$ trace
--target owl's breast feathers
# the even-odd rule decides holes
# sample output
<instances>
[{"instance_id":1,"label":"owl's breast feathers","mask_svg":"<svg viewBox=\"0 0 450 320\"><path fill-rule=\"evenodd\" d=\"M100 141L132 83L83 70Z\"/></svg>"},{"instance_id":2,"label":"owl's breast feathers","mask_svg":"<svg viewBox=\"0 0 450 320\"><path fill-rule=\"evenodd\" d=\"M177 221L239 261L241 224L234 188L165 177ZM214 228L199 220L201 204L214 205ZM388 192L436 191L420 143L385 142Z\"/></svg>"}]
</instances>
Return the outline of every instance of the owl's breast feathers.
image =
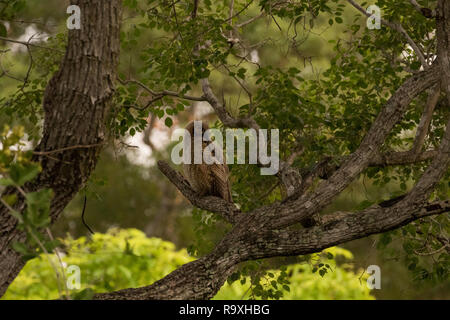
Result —
<instances>
[{"instance_id":1,"label":"owl's breast feathers","mask_svg":"<svg viewBox=\"0 0 450 320\"><path fill-rule=\"evenodd\" d=\"M184 164L184 172L188 181L193 189L202 196L206 196L208 195L220 197L229 202L233 202L231 194L231 186L229 178L229 169L224 159L223 165L218 162L209 165L204 163L200 164Z\"/></svg>"}]
</instances>

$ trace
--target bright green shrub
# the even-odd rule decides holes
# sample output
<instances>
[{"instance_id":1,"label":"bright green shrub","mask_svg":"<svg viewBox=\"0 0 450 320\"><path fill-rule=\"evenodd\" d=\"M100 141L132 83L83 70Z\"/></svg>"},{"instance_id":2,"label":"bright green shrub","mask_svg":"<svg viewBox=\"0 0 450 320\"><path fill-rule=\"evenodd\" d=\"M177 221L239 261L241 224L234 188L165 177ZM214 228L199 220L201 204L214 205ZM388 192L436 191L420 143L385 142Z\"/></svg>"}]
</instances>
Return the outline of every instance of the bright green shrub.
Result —
<instances>
[{"instance_id":1,"label":"bright green shrub","mask_svg":"<svg viewBox=\"0 0 450 320\"><path fill-rule=\"evenodd\" d=\"M316 263L315 266L307 264L297 264L288 266L285 272L289 275L289 291L283 290L284 294L281 300L323 300L334 299L363 300L374 299L369 290L366 284L367 274L361 277L360 275L353 272L350 264L344 264L336 265L334 258L325 258L321 257L319 261L319 253L312 256L311 261L317 261L322 264L330 266L330 269L324 267L315 269ZM244 286L240 281L236 281L231 284L225 284L214 299L221 299L225 300L229 299L252 298L252 291L250 287L250 281L247 276ZM353 255L350 251L336 247L325 249L322 253L330 253L334 257L339 256L347 261L353 259ZM267 279L267 286L270 287L273 280L277 278L280 273L278 270L273 270L266 273L274 276ZM320 270L324 270L329 269L322 276Z\"/></svg>"},{"instance_id":2,"label":"bright green shrub","mask_svg":"<svg viewBox=\"0 0 450 320\"><path fill-rule=\"evenodd\" d=\"M64 252L60 254L64 266L77 265L81 271L81 290L88 288L96 292L112 291L132 287L138 287L150 284L166 275L180 266L194 259L188 255L186 250L176 250L174 244L157 238L147 238L143 232L135 229L111 229L105 234L95 233L90 241L84 237L77 239L68 238L63 240ZM373 299L365 285L365 281L359 282L359 276L351 271L348 265L335 266L334 260L328 260L332 268L323 278L308 265L299 264L288 267L286 272L291 273L290 282L290 292L285 291L284 299ZM57 280L56 274L49 262L51 258L54 265L60 268L60 263L55 255L42 255L29 261L18 276L10 286L3 299L55 299L59 297L58 285L64 282ZM216 299L241 299L247 291L245 298L249 298L249 280L245 286L238 281L230 285L226 284L217 294ZM328 252L351 259L352 255L349 251L338 248L329 248ZM73 299L75 291L70 291ZM281 271L272 271L276 274Z\"/></svg>"},{"instance_id":3,"label":"bright green shrub","mask_svg":"<svg viewBox=\"0 0 450 320\"><path fill-rule=\"evenodd\" d=\"M175 244L156 238L147 238L143 232L135 229L111 229L105 234L95 233L90 241L84 237L75 240L70 238L63 240L65 253L61 255L64 266L76 265L80 267L81 273L81 289L89 288L96 292L101 292L117 290L125 288L142 286L150 284L182 265L193 260L185 250L175 251ZM3 299L58 299L58 287L55 273L48 261L47 256L43 255L39 257L29 261L7 291ZM57 257L53 255L49 258L53 259L55 265L60 266Z\"/></svg>"}]
</instances>

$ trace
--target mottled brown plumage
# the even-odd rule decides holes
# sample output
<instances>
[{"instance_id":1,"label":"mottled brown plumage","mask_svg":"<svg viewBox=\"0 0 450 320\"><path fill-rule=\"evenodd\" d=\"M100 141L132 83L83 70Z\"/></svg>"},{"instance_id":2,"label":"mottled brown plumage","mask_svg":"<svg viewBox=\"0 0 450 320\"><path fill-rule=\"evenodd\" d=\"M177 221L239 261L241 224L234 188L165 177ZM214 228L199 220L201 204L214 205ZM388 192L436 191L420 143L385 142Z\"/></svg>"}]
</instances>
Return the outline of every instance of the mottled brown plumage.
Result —
<instances>
[{"instance_id":1,"label":"mottled brown plumage","mask_svg":"<svg viewBox=\"0 0 450 320\"><path fill-rule=\"evenodd\" d=\"M204 196L210 195L220 197L229 202L233 202L231 195L231 186L229 178L229 169L223 156L223 164L215 163L209 165L205 163L198 164L194 164L194 122L190 122L186 127L186 130L190 133L191 139L191 164L184 164L184 173L191 186L199 195ZM207 129L208 131L208 125L202 121L202 136ZM202 141L202 152L209 144L209 142Z\"/></svg>"}]
</instances>

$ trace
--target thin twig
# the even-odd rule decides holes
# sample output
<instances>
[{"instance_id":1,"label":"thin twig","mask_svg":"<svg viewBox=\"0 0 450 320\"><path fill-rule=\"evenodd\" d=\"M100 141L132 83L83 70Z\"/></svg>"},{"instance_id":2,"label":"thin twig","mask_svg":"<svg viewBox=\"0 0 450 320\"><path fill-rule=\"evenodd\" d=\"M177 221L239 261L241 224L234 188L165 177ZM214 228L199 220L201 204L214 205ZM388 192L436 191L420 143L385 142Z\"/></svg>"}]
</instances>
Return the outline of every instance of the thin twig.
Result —
<instances>
[{"instance_id":1,"label":"thin twig","mask_svg":"<svg viewBox=\"0 0 450 320\"><path fill-rule=\"evenodd\" d=\"M70 297L70 292L69 294L68 288L66 284L67 283L66 281L65 270L63 262L58 250L57 246L54 250L54 252L58 259L61 269L62 280L63 282L66 293L66 297ZM51 241L55 241L55 240L49 228L47 226L46 231Z\"/></svg>"},{"instance_id":2,"label":"thin twig","mask_svg":"<svg viewBox=\"0 0 450 320\"><path fill-rule=\"evenodd\" d=\"M97 147L103 145L103 143L97 143L99 144L83 145L78 145L67 147L62 148L49 151L33 151L33 154L38 155L47 155L64 151L76 149L85 149Z\"/></svg>"},{"instance_id":3,"label":"thin twig","mask_svg":"<svg viewBox=\"0 0 450 320\"><path fill-rule=\"evenodd\" d=\"M425 106L424 111L418 126L415 138L411 152L415 154L419 155L425 140L432 118L433 112L438 101L440 96L440 87L441 86L437 85L431 89Z\"/></svg>"},{"instance_id":4,"label":"thin twig","mask_svg":"<svg viewBox=\"0 0 450 320\"><path fill-rule=\"evenodd\" d=\"M249 24L250 24L260 18L266 16L266 13L264 12L262 12L256 16L253 17L247 20L236 25L234 26L237 28L241 28Z\"/></svg>"},{"instance_id":5,"label":"thin twig","mask_svg":"<svg viewBox=\"0 0 450 320\"><path fill-rule=\"evenodd\" d=\"M86 222L85 219L85 213L87 202L87 197L85 193L84 198L82 213L81 218L83 224L88 230L91 234L94 234L93 230L92 230Z\"/></svg>"},{"instance_id":6,"label":"thin twig","mask_svg":"<svg viewBox=\"0 0 450 320\"><path fill-rule=\"evenodd\" d=\"M128 85L126 84L132 83L137 85L151 94L155 97L152 101L153 102L164 97L165 96L171 96L183 99L194 101L206 101L206 100L203 96L199 97L181 94L177 92L166 90L160 91L162 92L157 92L151 89L140 81L134 79L124 80L118 78L119 83L123 85Z\"/></svg>"},{"instance_id":7,"label":"thin twig","mask_svg":"<svg viewBox=\"0 0 450 320\"><path fill-rule=\"evenodd\" d=\"M25 46L31 46L43 49L54 51L61 53L65 53L64 52L54 48L42 46L34 43L30 43L22 41L12 39L0 36L0 40L1 40L14 43L21 44Z\"/></svg>"}]
</instances>

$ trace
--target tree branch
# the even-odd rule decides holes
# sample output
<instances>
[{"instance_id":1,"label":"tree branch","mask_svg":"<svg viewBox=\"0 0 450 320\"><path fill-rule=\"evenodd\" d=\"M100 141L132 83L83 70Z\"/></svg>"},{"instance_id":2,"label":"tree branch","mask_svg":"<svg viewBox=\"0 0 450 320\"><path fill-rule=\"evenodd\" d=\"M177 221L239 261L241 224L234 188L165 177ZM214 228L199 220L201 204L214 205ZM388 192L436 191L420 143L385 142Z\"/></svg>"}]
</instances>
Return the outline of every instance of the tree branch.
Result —
<instances>
[{"instance_id":1,"label":"tree branch","mask_svg":"<svg viewBox=\"0 0 450 320\"><path fill-rule=\"evenodd\" d=\"M423 145L427 134L428 133L428 129L432 119L433 112L439 99L440 95L440 84L434 87L436 88L431 89L429 94L425 108L419 124L417 130L413 146L411 150L412 153L417 154L421 151Z\"/></svg>"},{"instance_id":2,"label":"tree branch","mask_svg":"<svg viewBox=\"0 0 450 320\"><path fill-rule=\"evenodd\" d=\"M203 97L199 97L181 94L180 93L168 90L165 90L158 92L151 89L140 81L134 79L124 80L118 78L119 83L123 84L121 85L126 85L130 83L136 84L149 93L154 97L154 100L160 99L165 96L170 96L188 100L195 101L205 101L207 100Z\"/></svg>"},{"instance_id":3,"label":"tree branch","mask_svg":"<svg viewBox=\"0 0 450 320\"><path fill-rule=\"evenodd\" d=\"M412 151L401 152L397 152L385 154L378 154L373 157L369 162L369 166L380 167L414 164L420 162L429 160L434 158L438 154L438 150L430 150L419 153L414 152Z\"/></svg>"},{"instance_id":4,"label":"tree branch","mask_svg":"<svg viewBox=\"0 0 450 320\"><path fill-rule=\"evenodd\" d=\"M204 95L205 100L210 104L223 124L227 127L232 128L252 128L259 131L259 126L252 117L236 119L231 116L225 108L225 106L221 103L219 101L213 92L209 80L205 78L201 80L202 84L202 88Z\"/></svg>"},{"instance_id":5,"label":"tree branch","mask_svg":"<svg viewBox=\"0 0 450 320\"><path fill-rule=\"evenodd\" d=\"M249 239L246 250L249 254L248 259L259 259L277 256L287 256L308 254L321 251L329 247L334 246L371 235L386 232L398 228L418 219L434 215L450 212L450 200L444 201L436 201L428 204L422 207L415 207L411 205L405 206L400 204L387 208L381 208L376 205L356 214L349 214L345 215L339 219L331 219L324 224L299 231L285 231L273 230L256 233L252 239Z\"/></svg>"},{"instance_id":6,"label":"tree branch","mask_svg":"<svg viewBox=\"0 0 450 320\"><path fill-rule=\"evenodd\" d=\"M42 46L28 41L26 42L8 38L0 36L0 40L8 42L15 43L23 45L27 47L32 46L38 48L49 50L64 54L64 52L54 48Z\"/></svg>"},{"instance_id":7,"label":"tree branch","mask_svg":"<svg viewBox=\"0 0 450 320\"><path fill-rule=\"evenodd\" d=\"M442 88L446 94L448 103L448 106L450 106L450 5L449 1L439 0L437 7L437 28L436 33L438 42L437 46L437 50L438 60L441 67L439 70L441 74L442 78Z\"/></svg>"},{"instance_id":8,"label":"tree branch","mask_svg":"<svg viewBox=\"0 0 450 320\"><path fill-rule=\"evenodd\" d=\"M97 294L94 298L103 300L112 299L211 299L221 287L227 278L234 270L237 264L244 261L279 256L288 256L301 255L319 252L326 248L374 234L385 232L402 226L412 221L432 215L440 214L450 211L450 200L433 202L422 208L415 208L411 211L402 211L392 208L371 207L358 214L343 215L342 219L329 221L322 225L298 231L259 230L248 220L248 224L235 227L218 245L211 253L197 260L184 265L167 276L151 285L145 287L126 289L114 292Z\"/></svg>"},{"instance_id":9,"label":"tree branch","mask_svg":"<svg viewBox=\"0 0 450 320\"><path fill-rule=\"evenodd\" d=\"M241 28L247 25L252 23L262 17L264 17L266 16L266 12L261 12L261 13L251 18L236 25L235 24L235 28Z\"/></svg>"},{"instance_id":10,"label":"tree branch","mask_svg":"<svg viewBox=\"0 0 450 320\"><path fill-rule=\"evenodd\" d=\"M318 212L326 206L340 193L365 169L366 169L377 154L380 147L396 123L401 119L405 112L407 107L416 96L436 83L439 79L438 67L435 63L433 67L409 78L404 83L394 94L388 101L374 122L358 148L354 153L347 157L341 165L339 169L334 172L327 182L320 185L312 194L304 196L298 199L295 197L290 198L285 204L287 208L282 214L277 216L274 226L279 228L294 224Z\"/></svg>"}]
</instances>

